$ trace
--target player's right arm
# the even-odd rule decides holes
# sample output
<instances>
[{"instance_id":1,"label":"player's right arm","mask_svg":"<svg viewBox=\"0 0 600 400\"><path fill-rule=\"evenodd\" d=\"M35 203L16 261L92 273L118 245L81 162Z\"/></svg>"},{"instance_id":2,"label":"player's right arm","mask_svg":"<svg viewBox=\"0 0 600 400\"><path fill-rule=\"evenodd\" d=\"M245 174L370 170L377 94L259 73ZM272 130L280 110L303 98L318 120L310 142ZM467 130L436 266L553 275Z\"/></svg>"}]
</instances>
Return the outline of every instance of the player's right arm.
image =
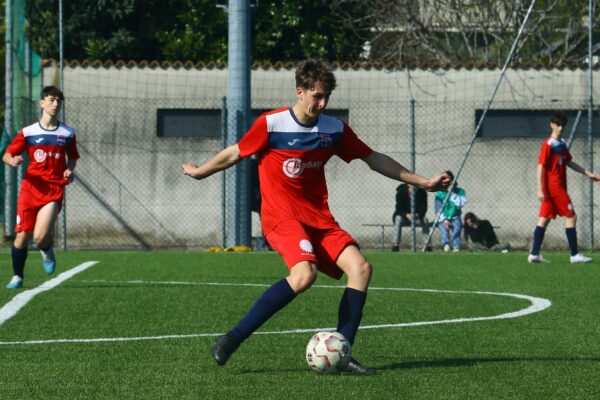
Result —
<instances>
[{"instance_id":1,"label":"player's right arm","mask_svg":"<svg viewBox=\"0 0 600 400\"><path fill-rule=\"evenodd\" d=\"M25 151L26 147L26 141L22 131L19 131L15 137L13 141L7 148L1 160L7 165L12 167L16 167L23 163L24 160L21 154Z\"/></svg>"},{"instance_id":2,"label":"player's right arm","mask_svg":"<svg viewBox=\"0 0 600 400\"><path fill-rule=\"evenodd\" d=\"M241 160L240 151L238 144L234 144L224 149L215 155L215 156L205 163L199 166L192 162L185 163L182 167L184 174L198 180L203 179L217 172L227 169L237 163Z\"/></svg>"},{"instance_id":3,"label":"player's right arm","mask_svg":"<svg viewBox=\"0 0 600 400\"><path fill-rule=\"evenodd\" d=\"M23 163L24 158L20 155L16 155L14 156L7 152L3 155L2 161L7 165L12 167L16 167Z\"/></svg>"},{"instance_id":4,"label":"player's right arm","mask_svg":"<svg viewBox=\"0 0 600 400\"><path fill-rule=\"evenodd\" d=\"M543 191L543 186L542 182L543 178L543 170L544 166L541 164L537 164L536 175L537 196L539 201L542 202L545 200L545 195Z\"/></svg>"}]
</instances>

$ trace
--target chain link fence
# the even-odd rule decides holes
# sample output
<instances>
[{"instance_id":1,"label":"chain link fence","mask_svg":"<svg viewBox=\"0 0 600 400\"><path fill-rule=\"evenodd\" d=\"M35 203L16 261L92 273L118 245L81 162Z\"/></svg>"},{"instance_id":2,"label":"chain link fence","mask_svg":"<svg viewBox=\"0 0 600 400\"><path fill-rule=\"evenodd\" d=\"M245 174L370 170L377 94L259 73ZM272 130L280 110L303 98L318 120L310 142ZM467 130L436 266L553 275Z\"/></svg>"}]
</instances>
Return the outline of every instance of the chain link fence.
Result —
<instances>
[{"instance_id":1,"label":"chain link fence","mask_svg":"<svg viewBox=\"0 0 600 400\"><path fill-rule=\"evenodd\" d=\"M182 175L181 166L186 161L204 162L222 148L222 138L147 138L156 128L147 114L153 103L118 99L98 99L79 98L69 100L80 105L81 116L69 118L80 132L79 147L81 158L77 170L77 180L67 188L66 216L68 237L58 239L67 241L69 249L126 249L205 248L223 245L223 176L218 174L198 182ZM518 249L528 249L532 230L537 220L535 173L538 150L544 138L482 138L477 140L458 182L466 191L469 202L464 209L492 222L500 238ZM342 226L354 235L364 248L389 250L392 242L392 215L394 211L396 182L372 172L363 162L355 161L348 165L336 157L326 165L331 210ZM473 110L482 105L453 102L415 104L415 125L416 171L428 176L456 167L460 164L473 131L464 129L465 120L473 120ZM350 104L349 122L363 140L376 150L386 153L407 166L410 162L408 102ZM570 173L570 191L579 216L579 235L581 244L586 245L589 198L585 178ZM548 230L546 246L560 248L564 243L562 227L556 224ZM586 164L586 144L583 138L576 138L572 150L574 159ZM194 104L173 100L167 105L175 108L216 106L217 104ZM257 213L252 213L252 236L261 237L260 222ZM128 118L114 118L111 109L127 109ZM429 194L428 219L433 221L433 194ZM406 250L411 242L409 231L407 227L402 246ZM93 119L94 110L102 110L103 118ZM434 234L432 244L439 247L438 234Z\"/></svg>"},{"instance_id":2,"label":"chain link fence","mask_svg":"<svg viewBox=\"0 0 600 400\"><path fill-rule=\"evenodd\" d=\"M203 163L224 147L224 96L226 92L226 70L179 70L69 67L65 71L65 121L76 129L80 154L75 181L67 187L64 213L57 228L57 246L75 249L204 249L225 244L226 179L232 175L220 172L199 182L183 175L181 165L188 161ZM389 155L409 168L412 163L411 144L413 139L416 171L426 177L458 168L463 159L477 122L498 71L416 71L406 79L406 71L336 70L339 84L327 108L348 122L361 139L375 150ZM491 221L500 240L524 251L529 248L539 206L536 196L535 173L539 148L550 132L547 122L553 109L586 110L584 90L576 90L573 82L581 84L582 71L512 71L492 107L496 111L506 111L506 121L510 121L516 109L543 119L535 134L515 132L515 128L507 124L504 135L503 119L492 119L476 142L457 182L465 190L469 201L464 210ZM360 159L348 164L334 156L326 166L330 208L341 226L353 235L365 249L391 250L393 241L392 216L394 212L397 182L373 172ZM253 71L252 108L254 117L267 110L294 104L292 69L259 69ZM569 171L569 190L578 215L578 233L581 247L588 247L591 230L589 210L598 205L591 200L588 181L582 176ZM589 165L590 149L585 135L586 117L585 110L571 150L575 161L584 166ZM550 224L544 244L545 248L566 249L563 222ZM252 212L251 220L253 244L260 244L261 231L258 213ZM413 241L408 226L404 231L401 249L408 250ZM52 84L57 75L56 68L44 71L44 84ZM428 197L428 220L435 220L432 192ZM439 250L439 232L434 232L432 239L433 248ZM421 231L417 228L417 248L422 246ZM256 192L256 184L251 182L251 199ZM414 98L414 121L409 111ZM170 122L175 134L165 128ZM250 200L246 205L250 210L255 204ZM570 135L572 121L564 134Z\"/></svg>"}]
</instances>

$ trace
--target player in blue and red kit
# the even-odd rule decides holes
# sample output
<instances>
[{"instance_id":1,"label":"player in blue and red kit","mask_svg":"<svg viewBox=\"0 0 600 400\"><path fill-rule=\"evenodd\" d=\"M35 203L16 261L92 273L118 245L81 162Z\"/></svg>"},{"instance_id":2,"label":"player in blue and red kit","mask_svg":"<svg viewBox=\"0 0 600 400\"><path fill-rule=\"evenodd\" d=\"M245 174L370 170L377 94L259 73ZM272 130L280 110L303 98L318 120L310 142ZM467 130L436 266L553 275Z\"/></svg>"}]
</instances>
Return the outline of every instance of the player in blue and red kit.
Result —
<instances>
[{"instance_id":1,"label":"player in blue and red kit","mask_svg":"<svg viewBox=\"0 0 600 400\"><path fill-rule=\"evenodd\" d=\"M357 159L363 160L374 170L390 178L406 182L429 191L444 190L450 182L444 173L429 180L412 172L385 155L374 151L359 139L349 126L337 118L322 114L336 85L334 74L325 64L317 60L301 62L296 71L296 104L290 108L282 108L263 114L239 142L225 149L201 166L191 163L183 164L183 173L196 179L202 179L232 166L243 158L257 154L262 199L261 220L265 236L270 245L281 255L289 270L289 276L268 288L237 325L224 335L218 337L212 348L213 356L218 365L223 365L240 344L273 315L312 285L319 271L339 280L345 272L348 282L340 303L337 330L353 344L362 315L372 271L371 265L360 252L357 242L339 226L329 210L324 164L335 155L347 162ZM364 374L375 372L352 359L345 371Z\"/></svg>"},{"instance_id":2,"label":"player in blue and red kit","mask_svg":"<svg viewBox=\"0 0 600 400\"><path fill-rule=\"evenodd\" d=\"M27 152L29 163L19 193L17 205L16 236L11 251L14 275L6 288L20 288L23 284L24 270L29 242L32 237L40 250L44 269L49 275L54 272L56 264L52 243L54 223L61 208L65 185L71 182L78 157L75 130L57 120L64 97L63 93L53 85L42 89L40 104L42 115L39 121L22 129L7 148L2 160L7 166L16 167L24 162L22 154Z\"/></svg>"},{"instance_id":3,"label":"player in blue and red kit","mask_svg":"<svg viewBox=\"0 0 600 400\"><path fill-rule=\"evenodd\" d=\"M548 223L558 215L566 218L565 229L571 253L570 263L587 263L593 260L579 252L577 243L576 224L577 217L572 203L567 191L567 184L566 167L569 167L575 171L585 175L594 182L600 181L600 177L580 166L574 162L566 144L562 138L563 130L567 123L567 116L562 112L553 112L550 122L552 133L550 137L543 142L539 155L536 176L538 200L541 202L538 223L534 231L532 248L528 258L528 263L549 263L540 253L540 249Z\"/></svg>"}]
</instances>

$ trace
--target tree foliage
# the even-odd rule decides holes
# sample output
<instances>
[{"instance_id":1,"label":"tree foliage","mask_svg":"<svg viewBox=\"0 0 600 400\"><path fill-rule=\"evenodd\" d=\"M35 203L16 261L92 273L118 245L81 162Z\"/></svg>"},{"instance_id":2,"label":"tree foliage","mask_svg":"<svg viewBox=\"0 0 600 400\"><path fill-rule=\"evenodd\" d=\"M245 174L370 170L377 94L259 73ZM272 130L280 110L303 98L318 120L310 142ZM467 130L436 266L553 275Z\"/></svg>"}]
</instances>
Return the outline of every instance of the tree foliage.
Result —
<instances>
[{"instance_id":1,"label":"tree foliage","mask_svg":"<svg viewBox=\"0 0 600 400\"><path fill-rule=\"evenodd\" d=\"M85 59L96 60L119 59L136 60L225 61L227 57L227 14L225 10L217 7L215 1L203 0L78 0L64 3L64 54L66 59ZM252 53L254 60L267 61L293 61L310 57L322 57L330 60L343 61L357 58L362 49L362 40L353 35L357 27L333 16L329 0L281 0L277 1L259 1L252 14ZM57 2L53 0L28 0L28 17L32 22L29 34L34 47L45 58L57 58L59 49ZM357 15L364 11L365 6L358 3L345 9L345 15Z\"/></svg>"},{"instance_id":2,"label":"tree foliage","mask_svg":"<svg viewBox=\"0 0 600 400\"><path fill-rule=\"evenodd\" d=\"M356 2L347 5L343 16L335 14L331 6L331 1L323 0L281 0L277 1L261 1L255 12L254 19L253 41L254 57L259 60L280 61L294 61L313 57L317 57L335 61L353 61L358 59L363 49L363 40L356 35L357 27L364 30L369 28L356 22L368 9L368 5Z\"/></svg>"},{"instance_id":3,"label":"tree foliage","mask_svg":"<svg viewBox=\"0 0 600 400\"><path fill-rule=\"evenodd\" d=\"M349 4L361 3L369 6L367 29L356 26L355 35L370 43L369 59L376 61L395 61L403 63L430 61L445 62L502 63L507 56L530 5L531 0L497 0L493 1L477 0L333 0L332 4L335 14L344 15ZM587 4L570 0L538 0L529 18L518 46L515 61L554 64L571 61L581 61L587 57ZM599 15L598 10L594 10L594 24L598 25Z\"/></svg>"}]
</instances>

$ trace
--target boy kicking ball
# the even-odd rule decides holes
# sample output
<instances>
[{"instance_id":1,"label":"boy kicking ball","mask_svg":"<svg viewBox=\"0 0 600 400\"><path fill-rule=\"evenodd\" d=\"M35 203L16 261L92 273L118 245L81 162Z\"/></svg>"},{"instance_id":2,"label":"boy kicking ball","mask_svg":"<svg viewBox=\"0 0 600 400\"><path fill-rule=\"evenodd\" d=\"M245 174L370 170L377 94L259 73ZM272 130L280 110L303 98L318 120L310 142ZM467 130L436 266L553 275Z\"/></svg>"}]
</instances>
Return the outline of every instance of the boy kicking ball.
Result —
<instances>
[{"instance_id":1,"label":"boy kicking ball","mask_svg":"<svg viewBox=\"0 0 600 400\"><path fill-rule=\"evenodd\" d=\"M567 118L564 113L557 111L552 114L550 122L552 134L543 144L540 151L537 168L537 196L541 203L538 223L534 231L533 245L528 259L528 263L549 263L540 253L540 249L547 226L558 215L566 218L565 229L571 253L570 263L587 263L593 260L578 251L576 228L576 216L573 205L567 191L566 166L586 176L594 182L600 182L600 177L578 165L574 162L566 144L562 138L563 130L567 123Z\"/></svg>"},{"instance_id":2,"label":"boy kicking ball","mask_svg":"<svg viewBox=\"0 0 600 400\"><path fill-rule=\"evenodd\" d=\"M318 271L339 280L345 273L348 277L347 284L339 304L337 330L353 345L362 316L373 267L361 252L356 241L335 220L329 208L324 166L332 156L337 156L348 163L355 159L363 160L372 170L390 178L405 182L428 191L445 190L451 181L445 172L429 179L410 171L384 154L374 151L360 139L346 123L323 112L336 85L336 79L331 69L320 60L307 60L298 65L296 72L296 104L291 107L280 108L262 115L239 142L228 147L200 166L190 162L183 165L183 173L195 179L200 180L230 167L253 154L258 154L258 169L262 196L261 219L264 234L270 245L281 255L289 270L289 275L268 288L238 323L227 333L218 337L212 347L213 360L219 365L224 365L237 348L270 318L314 284ZM352 358L344 371L359 374L370 374L376 372Z\"/></svg>"},{"instance_id":3,"label":"boy kicking ball","mask_svg":"<svg viewBox=\"0 0 600 400\"><path fill-rule=\"evenodd\" d=\"M5 164L11 167L17 167L25 161L22 155L26 151L30 161L24 177L18 197L16 225L15 229L16 235L11 251L13 268L13 277L6 287L11 290L23 287L24 268L27 257L28 243L32 237L41 252L44 271L50 275L55 271L56 263L52 243L53 239L52 234L56 218L61 208L65 185L71 182L76 161L79 157L76 146L75 130L57 120L64 97L63 93L53 85L42 89L40 103L42 115L39 121L22 129L8 147L2 159Z\"/></svg>"}]
</instances>

